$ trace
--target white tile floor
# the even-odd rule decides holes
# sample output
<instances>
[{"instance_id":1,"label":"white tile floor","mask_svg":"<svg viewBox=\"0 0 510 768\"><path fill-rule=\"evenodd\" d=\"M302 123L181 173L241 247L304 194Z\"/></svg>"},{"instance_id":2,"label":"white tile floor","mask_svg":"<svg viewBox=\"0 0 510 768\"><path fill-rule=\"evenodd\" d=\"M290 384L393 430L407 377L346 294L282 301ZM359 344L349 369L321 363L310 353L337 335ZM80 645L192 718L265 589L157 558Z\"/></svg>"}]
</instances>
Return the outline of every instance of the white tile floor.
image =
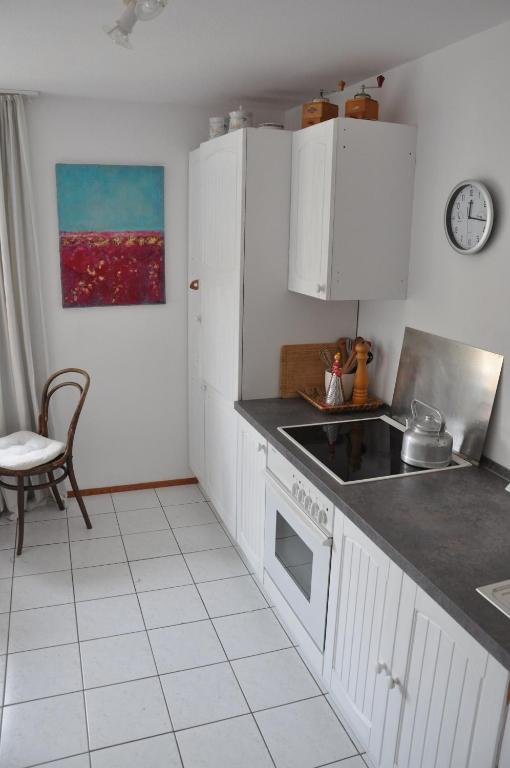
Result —
<instances>
[{"instance_id":1,"label":"white tile floor","mask_svg":"<svg viewBox=\"0 0 510 768\"><path fill-rule=\"evenodd\" d=\"M27 514L24 555L14 559L15 525L0 520L0 653L0 699L1 703L0 764L3 768L266 768L364 768L365 763L270 606L196 485L86 498L94 529L87 532L74 499L63 513L49 503Z\"/></svg>"}]
</instances>

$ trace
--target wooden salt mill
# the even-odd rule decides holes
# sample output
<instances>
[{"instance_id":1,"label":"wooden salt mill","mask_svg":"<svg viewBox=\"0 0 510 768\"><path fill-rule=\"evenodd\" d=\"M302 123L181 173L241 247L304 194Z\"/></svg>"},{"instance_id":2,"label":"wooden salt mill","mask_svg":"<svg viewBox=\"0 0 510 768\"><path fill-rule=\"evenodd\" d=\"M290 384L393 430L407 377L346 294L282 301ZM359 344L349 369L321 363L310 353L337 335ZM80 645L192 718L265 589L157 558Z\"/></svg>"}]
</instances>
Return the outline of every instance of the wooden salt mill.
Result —
<instances>
[{"instance_id":1,"label":"wooden salt mill","mask_svg":"<svg viewBox=\"0 0 510 768\"><path fill-rule=\"evenodd\" d=\"M357 367L355 372L352 399L352 404L359 405L365 404L368 400L368 379L367 364L368 354L370 350L370 343L363 341L356 344L354 349L356 354Z\"/></svg>"}]
</instances>

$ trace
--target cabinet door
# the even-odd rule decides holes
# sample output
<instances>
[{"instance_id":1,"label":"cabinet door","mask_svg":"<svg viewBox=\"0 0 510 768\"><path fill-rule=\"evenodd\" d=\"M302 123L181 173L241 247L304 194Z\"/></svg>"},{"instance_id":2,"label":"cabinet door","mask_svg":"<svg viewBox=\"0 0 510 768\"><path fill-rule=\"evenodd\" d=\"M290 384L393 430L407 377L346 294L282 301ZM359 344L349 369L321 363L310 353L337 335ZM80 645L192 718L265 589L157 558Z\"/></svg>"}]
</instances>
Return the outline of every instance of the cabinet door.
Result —
<instances>
[{"instance_id":1,"label":"cabinet door","mask_svg":"<svg viewBox=\"0 0 510 768\"><path fill-rule=\"evenodd\" d=\"M204 467L204 416L201 353L201 299L200 284L202 276L200 238L201 227L200 180L200 149L190 153L189 168L188 214L188 283L198 279L199 290L188 289L188 419L189 463L192 470L199 480L203 483Z\"/></svg>"},{"instance_id":2,"label":"cabinet door","mask_svg":"<svg viewBox=\"0 0 510 768\"><path fill-rule=\"evenodd\" d=\"M243 263L245 155L245 131L241 130L201 145L201 181L202 321L202 368L204 380L223 396L231 400L239 398L240 359L241 280Z\"/></svg>"},{"instance_id":3,"label":"cabinet door","mask_svg":"<svg viewBox=\"0 0 510 768\"><path fill-rule=\"evenodd\" d=\"M216 510L231 533L235 538L236 532L235 507L236 462L236 415L232 403L206 384L204 408L205 412L205 466L206 488L210 498Z\"/></svg>"},{"instance_id":4,"label":"cabinet door","mask_svg":"<svg viewBox=\"0 0 510 768\"><path fill-rule=\"evenodd\" d=\"M264 527L265 509L265 473L267 449L267 443L258 432L251 427L243 418L239 417L238 423L237 446L237 540L248 560L258 577L262 580L263 566Z\"/></svg>"},{"instance_id":5,"label":"cabinet door","mask_svg":"<svg viewBox=\"0 0 510 768\"><path fill-rule=\"evenodd\" d=\"M335 525L327 635L326 664L331 671L331 692L363 745L368 745L373 722L378 713L374 707L374 696L377 666L384 656L390 661L396 622L402 573L378 547L337 510L335 518Z\"/></svg>"},{"instance_id":6,"label":"cabinet door","mask_svg":"<svg viewBox=\"0 0 510 768\"><path fill-rule=\"evenodd\" d=\"M289 267L289 289L301 293L323 299L329 299L333 226L333 204L336 163L337 121L334 119L296 132L293 137L292 157L290 244Z\"/></svg>"},{"instance_id":7,"label":"cabinet door","mask_svg":"<svg viewBox=\"0 0 510 768\"><path fill-rule=\"evenodd\" d=\"M395 652L392 671L382 683L390 692L381 741L383 749L376 756L372 743L368 753L376 764L389 768L444 768L494 768L504 707L508 674L493 658L434 601L405 577L397 628Z\"/></svg>"}]
</instances>

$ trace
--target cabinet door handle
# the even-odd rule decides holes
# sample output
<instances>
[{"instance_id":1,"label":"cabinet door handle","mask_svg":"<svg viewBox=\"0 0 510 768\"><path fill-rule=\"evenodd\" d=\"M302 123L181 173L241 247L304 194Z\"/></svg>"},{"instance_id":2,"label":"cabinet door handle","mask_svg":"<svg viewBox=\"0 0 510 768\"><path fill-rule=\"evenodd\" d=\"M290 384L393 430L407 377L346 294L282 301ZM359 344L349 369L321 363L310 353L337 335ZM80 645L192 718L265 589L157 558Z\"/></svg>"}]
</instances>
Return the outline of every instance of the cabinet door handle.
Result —
<instances>
[{"instance_id":1,"label":"cabinet door handle","mask_svg":"<svg viewBox=\"0 0 510 768\"><path fill-rule=\"evenodd\" d=\"M398 678L393 678L390 674L388 677L388 689L390 690L394 690L392 689L397 688L401 689L401 684Z\"/></svg>"},{"instance_id":2,"label":"cabinet door handle","mask_svg":"<svg viewBox=\"0 0 510 768\"><path fill-rule=\"evenodd\" d=\"M259 443L257 448L258 452L263 452L265 453L267 449L266 450L266 445L263 443Z\"/></svg>"},{"instance_id":3,"label":"cabinet door handle","mask_svg":"<svg viewBox=\"0 0 510 768\"><path fill-rule=\"evenodd\" d=\"M327 287L323 284L317 284L317 293L321 293L325 292L326 288Z\"/></svg>"},{"instance_id":4,"label":"cabinet door handle","mask_svg":"<svg viewBox=\"0 0 510 768\"><path fill-rule=\"evenodd\" d=\"M189 288L196 291L199 290L199 280L197 279L195 279L190 282Z\"/></svg>"},{"instance_id":5,"label":"cabinet door handle","mask_svg":"<svg viewBox=\"0 0 510 768\"><path fill-rule=\"evenodd\" d=\"M201 315L197 315L195 316L195 320L197 323L201 323L202 321L202 317Z\"/></svg>"},{"instance_id":6,"label":"cabinet door handle","mask_svg":"<svg viewBox=\"0 0 510 768\"><path fill-rule=\"evenodd\" d=\"M385 662L378 661L377 665L376 666L376 674L378 675L384 672L389 675L389 670Z\"/></svg>"}]
</instances>

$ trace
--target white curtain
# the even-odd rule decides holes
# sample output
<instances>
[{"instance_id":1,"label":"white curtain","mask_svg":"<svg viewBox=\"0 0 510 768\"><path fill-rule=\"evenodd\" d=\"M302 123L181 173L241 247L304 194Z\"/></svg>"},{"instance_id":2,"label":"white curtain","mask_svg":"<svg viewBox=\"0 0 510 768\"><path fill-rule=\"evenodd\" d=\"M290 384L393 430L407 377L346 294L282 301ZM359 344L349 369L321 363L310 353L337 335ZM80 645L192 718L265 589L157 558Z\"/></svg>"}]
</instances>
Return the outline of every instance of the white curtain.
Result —
<instances>
[{"instance_id":1,"label":"white curtain","mask_svg":"<svg viewBox=\"0 0 510 768\"><path fill-rule=\"evenodd\" d=\"M34 212L24 100L20 95L0 95L0 435L23 429L36 430L40 391L48 373L47 352L42 307L40 271L34 221Z\"/></svg>"}]
</instances>

